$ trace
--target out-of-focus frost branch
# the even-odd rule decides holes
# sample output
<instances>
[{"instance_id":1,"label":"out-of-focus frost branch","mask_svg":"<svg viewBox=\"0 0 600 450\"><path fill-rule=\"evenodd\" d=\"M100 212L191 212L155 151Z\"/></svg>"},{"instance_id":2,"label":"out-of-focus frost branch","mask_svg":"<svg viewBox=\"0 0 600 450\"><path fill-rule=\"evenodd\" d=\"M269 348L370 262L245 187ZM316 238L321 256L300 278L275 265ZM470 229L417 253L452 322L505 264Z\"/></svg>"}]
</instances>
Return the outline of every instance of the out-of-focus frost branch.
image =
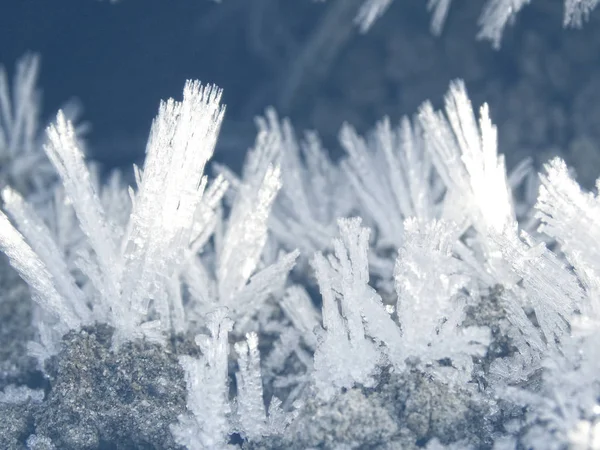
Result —
<instances>
[{"instance_id":1,"label":"out-of-focus frost branch","mask_svg":"<svg viewBox=\"0 0 600 450\"><path fill-rule=\"evenodd\" d=\"M532 0L487 0L479 19L479 28L478 38L489 40L496 49L500 47L503 32L507 25L511 24L523 7L529 4ZM564 26L580 27L600 2L596 0L565 0L563 22ZM382 16L391 4L393 0L365 0L358 12L355 20L361 32L367 32L378 18ZM436 36L441 33L451 5L452 0L428 0L427 7L432 13L431 30Z\"/></svg>"},{"instance_id":2,"label":"out-of-focus frost branch","mask_svg":"<svg viewBox=\"0 0 600 450\"><path fill-rule=\"evenodd\" d=\"M53 170L42 150L42 141L39 128L41 94L37 86L40 62L39 55L29 54L22 57L18 62L11 87L6 69L0 65L0 183L2 187L9 185L16 189L24 195L44 192L55 175Z\"/></svg>"}]
</instances>

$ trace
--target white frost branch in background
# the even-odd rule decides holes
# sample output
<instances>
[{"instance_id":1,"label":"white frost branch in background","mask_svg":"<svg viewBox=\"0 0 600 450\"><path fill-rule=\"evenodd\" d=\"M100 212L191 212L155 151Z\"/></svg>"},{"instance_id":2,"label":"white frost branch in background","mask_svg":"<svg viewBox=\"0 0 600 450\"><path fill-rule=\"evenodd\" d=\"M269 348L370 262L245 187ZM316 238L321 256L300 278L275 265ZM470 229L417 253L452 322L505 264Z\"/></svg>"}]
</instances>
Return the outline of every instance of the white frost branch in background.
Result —
<instances>
[{"instance_id":1,"label":"white frost branch in background","mask_svg":"<svg viewBox=\"0 0 600 450\"><path fill-rule=\"evenodd\" d=\"M478 38L489 40L495 48L499 48L503 32L507 25L511 24L523 7L529 4L532 0L487 0L479 20L479 28ZM597 7L599 0L565 0L563 22L563 26L580 27L586 21L593 10ZM365 0L359 10L355 20L361 32L367 32L378 18L382 16L391 4L393 0ZM432 12L431 31L436 35L440 35L448 14L452 0L429 0L426 7Z\"/></svg>"},{"instance_id":2,"label":"white frost branch in background","mask_svg":"<svg viewBox=\"0 0 600 450\"><path fill-rule=\"evenodd\" d=\"M39 119L41 107L40 103L41 95L37 85L40 61L39 55L29 54L22 57L18 62L11 87L7 73L4 67L0 65L0 188L9 185L16 189L24 195L34 192L39 193L43 192L55 176L54 172L42 149L42 140L40 134Z\"/></svg>"},{"instance_id":3,"label":"white frost branch in background","mask_svg":"<svg viewBox=\"0 0 600 450\"><path fill-rule=\"evenodd\" d=\"M532 0L487 0L478 21L479 31L476 38L490 41L495 50L499 48L504 30L508 25L512 24L523 7L530 4ZM367 33L374 24L390 7L394 0L364 0L358 9L354 20L361 33ZM588 20L591 13L599 4L600 0L564 0L563 26L577 28L582 26L584 22ZM438 37L442 32L453 0L428 0L426 5L431 14L430 31ZM108 0L113 4L120 0ZM212 0L218 4L222 0ZM539 0L540 2L549 0Z\"/></svg>"},{"instance_id":4,"label":"white frost branch in background","mask_svg":"<svg viewBox=\"0 0 600 450\"><path fill-rule=\"evenodd\" d=\"M588 20L590 13L600 4L599 0L565 0L564 26L581 27L584 21Z\"/></svg>"},{"instance_id":5,"label":"white frost branch in background","mask_svg":"<svg viewBox=\"0 0 600 450\"><path fill-rule=\"evenodd\" d=\"M355 196L360 203L363 219L376 228L378 235L376 246L380 248L392 247L398 249L403 243L403 230L401 225L406 218L415 217L425 221L433 219L439 215L439 202L443 191L439 183L434 184L433 167L430 156L425 150L420 124L411 125L409 118L403 118L399 125L393 128L387 118L378 123L367 139L361 138L351 126L345 124L340 131L340 142L348 156L340 163L350 181Z\"/></svg>"},{"instance_id":6,"label":"white frost branch in background","mask_svg":"<svg viewBox=\"0 0 600 450\"><path fill-rule=\"evenodd\" d=\"M352 206L353 200L345 171L330 160L327 150L323 148L317 134L313 132L307 132L301 142L296 138L290 121L286 119L279 121L274 109L268 109L264 118L258 119L259 130L270 130L280 136L280 144L279 159L281 163L282 187L274 204L272 213L269 220L269 227L278 243L288 251L298 248L305 258L317 251L327 248L337 233L337 218L346 216Z\"/></svg>"},{"instance_id":7,"label":"white frost branch in background","mask_svg":"<svg viewBox=\"0 0 600 450\"><path fill-rule=\"evenodd\" d=\"M367 32L378 18L382 16L391 4L393 0L365 0L359 10L355 20L361 32Z\"/></svg>"},{"instance_id":8,"label":"white frost branch in background","mask_svg":"<svg viewBox=\"0 0 600 450\"><path fill-rule=\"evenodd\" d=\"M503 32L506 26L513 21L518 13L523 7L531 2L531 0L487 0L482 13L478 21L480 29L477 38L490 40L494 48L499 48Z\"/></svg>"},{"instance_id":9,"label":"white frost branch in background","mask_svg":"<svg viewBox=\"0 0 600 450\"><path fill-rule=\"evenodd\" d=\"M431 31L434 35L439 36L442 32L452 1L453 0L429 0L427 6L432 15L431 24Z\"/></svg>"}]
</instances>

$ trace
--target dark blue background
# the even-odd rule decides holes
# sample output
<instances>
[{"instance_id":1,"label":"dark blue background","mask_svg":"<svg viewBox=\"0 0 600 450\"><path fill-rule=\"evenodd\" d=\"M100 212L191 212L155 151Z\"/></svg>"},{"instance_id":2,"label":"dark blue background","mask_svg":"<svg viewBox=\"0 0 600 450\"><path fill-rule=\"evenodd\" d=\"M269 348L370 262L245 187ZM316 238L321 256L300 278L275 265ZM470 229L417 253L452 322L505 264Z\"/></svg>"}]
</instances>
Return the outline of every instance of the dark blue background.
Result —
<instances>
[{"instance_id":1,"label":"dark blue background","mask_svg":"<svg viewBox=\"0 0 600 450\"><path fill-rule=\"evenodd\" d=\"M592 83L598 76L600 45L597 11L583 30L561 30L562 0L538 0L521 12L515 26L506 29L501 51L494 51L489 43L474 40L482 2L455 0L442 38L431 37L428 28L429 17L423 0L398 0L367 35L358 35L348 14L361 0L315 2L308 0L224 0L219 4L206 0L123 0L116 4L94 0L0 0L0 61L12 72L16 59L28 50L42 54L41 83L44 94L44 115L49 119L65 100L75 97L82 101L86 119L94 126L88 137L91 155L107 167L126 166L142 157L146 136L160 99L180 96L185 79L192 78L222 86L228 113L216 157L238 169L255 132L252 118L272 104L284 115L290 115L297 127L319 129L329 147L335 149L336 131L345 119L364 132L377 118L389 113L394 121L404 114L413 114L420 103L430 97L438 106L451 78L463 77L475 104L488 100L500 131L501 149L508 154L509 165L527 155L565 154L572 164L580 155L572 158L574 137L583 134L588 141L599 127L600 105L584 91L597 92ZM600 158L586 147L587 165L597 170ZM295 76L300 86L290 98L284 94ZM341 4L347 14L330 17Z\"/></svg>"}]
</instances>

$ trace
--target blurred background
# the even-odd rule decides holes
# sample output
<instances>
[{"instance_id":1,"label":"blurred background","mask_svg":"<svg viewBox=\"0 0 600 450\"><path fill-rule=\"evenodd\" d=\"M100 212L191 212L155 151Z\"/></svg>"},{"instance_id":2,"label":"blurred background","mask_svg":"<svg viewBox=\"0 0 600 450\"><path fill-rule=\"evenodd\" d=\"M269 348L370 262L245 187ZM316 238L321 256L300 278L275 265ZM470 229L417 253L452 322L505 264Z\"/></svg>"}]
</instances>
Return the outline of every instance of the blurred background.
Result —
<instances>
[{"instance_id":1,"label":"blurred background","mask_svg":"<svg viewBox=\"0 0 600 450\"><path fill-rule=\"evenodd\" d=\"M450 80L463 77L475 106L487 101L499 130L500 149L511 168L523 157L532 156L538 165L553 155L562 155L575 169L581 182L590 188L600 171L600 11L596 10L582 30L562 30L563 0L536 0L522 10L513 26L506 29L500 50L494 50L489 42L476 41L477 21L484 1L454 0L442 36L431 36L425 0L397 0L367 34L359 34L352 21L362 0L222 0L221 4L205 0L122 0L116 4L94 0L0 0L0 62L12 73L16 60L28 50L42 54L40 85L43 89L44 118L50 121L57 109L69 99L78 99L84 107L84 118L93 126L87 136L90 156L107 169L118 167L127 168L143 159L146 137L161 98L180 97L185 79L192 78L222 86L228 113L215 158L238 170L255 135L254 118L270 105L291 118L297 130L317 129L333 156L340 156L336 133L345 120L364 133L384 114L396 122L402 115L414 113L427 98L440 107Z\"/></svg>"}]
</instances>

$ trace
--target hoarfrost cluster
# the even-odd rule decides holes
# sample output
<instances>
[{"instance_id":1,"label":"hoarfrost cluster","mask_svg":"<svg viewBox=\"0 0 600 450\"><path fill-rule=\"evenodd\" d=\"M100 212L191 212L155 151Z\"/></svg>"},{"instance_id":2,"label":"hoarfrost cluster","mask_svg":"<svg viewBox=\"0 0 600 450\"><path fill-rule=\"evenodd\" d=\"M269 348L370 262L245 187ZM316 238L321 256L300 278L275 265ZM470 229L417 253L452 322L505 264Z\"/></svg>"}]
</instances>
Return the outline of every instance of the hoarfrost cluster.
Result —
<instances>
[{"instance_id":1,"label":"hoarfrost cluster","mask_svg":"<svg viewBox=\"0 0 600 450\"><path fill-rule=\"evenodd\" d=\"M462 81L451 83L442 112L426 102L414 116L394 125L386 117L364 138L348 124L340 130L340 143L346 154L339 163L331 161L314 132L298 140L289 121L279 119L273 109L258 121L258 134L240 177L224 167L216 167L216 178L205 175L224 115L220 88L195 81L185 83L182 100L163 101L151 128L143 168L134 167L136 187L125 187L117 173L104 186L86 163L80 133L62 111L38 139L35 88L36 58L27 56L20 64L11 96L5 72L0 70L0 152L10 162L3 164L0 248L31 290L38 336L28 347L42 369L61 354L64 338L102 323L112 328L111 352L121 351L128 343L143 340L161 348L177 337L194 336L194 351L178 354L186 389L186 410L168 424L176 444L191 449L248 448L415 448L600 448L599 338L600 334L600 200L596 194L583 192L561 159L549 161L539 179L537 202L516 192L536 177L527 161L508 175L487 104L475 114ZM7 387L0 397L0 403L44 402L40 392ZM567 22L576 24L596 3L567 2ZM337 443L319 443L321 428L331 437L343 427L360 429L360 435L344 434ZM35 190L50 185L54 172L62 183L43 204L36 200ZM507 19L493 12L507 2L491 2L485 20L502 28ZM29 448L53 445L49 436L31 434ZM468 430L476 410L487 424L476 433ZM441 22L450 1L429 2ZM372 17L389 2L370 2L365 5ZM27 186L12 182L27 173ZM336 419L323 412L342 408ZM511 16L526 2L513 2ZM44 157L56 171L49 173Z\"/></svg>"}]
</instances>

